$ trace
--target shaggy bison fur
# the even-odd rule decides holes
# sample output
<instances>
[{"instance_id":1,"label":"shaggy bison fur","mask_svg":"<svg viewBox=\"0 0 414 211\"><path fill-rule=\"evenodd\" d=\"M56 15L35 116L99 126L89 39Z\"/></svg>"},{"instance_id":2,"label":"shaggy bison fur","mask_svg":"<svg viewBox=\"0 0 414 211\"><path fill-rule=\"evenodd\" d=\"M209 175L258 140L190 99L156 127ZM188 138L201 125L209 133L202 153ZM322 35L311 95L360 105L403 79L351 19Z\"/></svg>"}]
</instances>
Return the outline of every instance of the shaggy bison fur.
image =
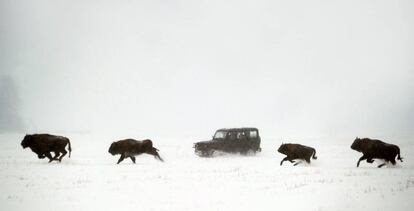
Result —
<instances>
[{"instance_id":1,"label":"shaggy bison fur","mask_svg":"<svg viewBox=\"0 0 414 211\"><path fill-rule=\"evenodd\" d=\"M307 163L311 162L310 158L317 159L316 155L316 151L314 148L298 144L286 143L288 144L283 144L279 147L278 152L283 154L287 156L280 162L280 165L282 165L284 161L288 161L292 163L294 163L293 159L294 160L297 159L301 159L306 161ZM293 165L295 166L302 162L298 161Z\"/></svg>"},{"instance_id":2,"label":"shaggy bison fur","mask_svg":"<svg viewBox=\"0 0 414 211\"><path fill-rule=\"evenodd\" d=\"M127 139L123 140L120 140L112 143L108 151L110 154L115 155L120 154L121 156L118 161L117 164L118 164L124 160L124 159L129 157L132 161L134 164L135 162L135 155L139 155L144 153L152 155L157 159L161 161L163 161L163 160L158 153L159 150L154 147L153 146L152 141L148 139L140 141L139 141L132 139Z\"/></svg>"},{"instance_id":3,"label":"shaggy bison fur","mask_svg":"<svg viewBox=\"0 0 414 211\"><path fill-rule=\"evenodd\" d=\"M396 163L395 157L402 162L403 161L400 155L400 149L397 145L389 144L379 140L366 138L362 138L362 139L357 137L351 146L351 149L355 150L364 154L361 156L357 163L358 168L361 161L366 159L368 163L372 163L375 161L372 159L383 159L385 162L377 167L380 168L386 164L386 163L391 162L394 166Z\"/></svg>"},{"instance_id":4,"label":"shaggy bison fur","mask_svg":"<svg viewBox=\"0 0 414 211\"><path fill-rule=\"evenodd\" d=\"M26 135L22 141L21 144L22 147L25 148L29 147L33 152L37 154L39 159L42 159L46 157L50 160L48 162L57 161L61 162L62 158L68 153L65 148L68 144L69 158L72 150L70 142L68 138L61 136L52 135L48 134L34 134L32 135ZM51 152L55 153L53 158Z\"/></svg>"}]
</instances>

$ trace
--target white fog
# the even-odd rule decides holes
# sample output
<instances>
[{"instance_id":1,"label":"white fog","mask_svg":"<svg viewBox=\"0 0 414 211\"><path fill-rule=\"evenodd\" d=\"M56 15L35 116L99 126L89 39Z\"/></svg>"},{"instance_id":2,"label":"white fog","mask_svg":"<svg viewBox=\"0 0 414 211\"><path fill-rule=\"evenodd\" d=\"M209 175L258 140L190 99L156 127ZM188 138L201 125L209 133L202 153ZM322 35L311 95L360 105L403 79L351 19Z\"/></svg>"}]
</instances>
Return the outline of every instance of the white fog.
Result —
<instances>
[{"instance_id":1,"label":"white fog","mask_svg":"<svg viewBox=\"0 0 414 211\"><path fill-rule=\"evenodd\" d=\"M140 0L101 1L95 0L36 0L22 1L0 0L0 139L2 151L0 164L4 170L0 175L1 201L8 210L26 210L31 203L37 211L48 196L58 200L49 206L70 210L90 210L95 208L87 201L94 198L93 193L101 193L102 210L114 208L119 199L128 208L134 208L135 190L141 188L145 197L138 200L144 210L192 210L200 208L213 210L248 209L274 210L273 202L280 202L282 207L295 202L295 197L304 198L303 206L309 205L311 210L386 210L398 205L399 210L409 210L412 204L402 204L414 191L413 171L414 131L414 2L409 0L328 1L230 0ZM247 158L234 156L209 159L198 159L191 147L194 142L210 139L217 128L256 127L260 131L263 151L255 157ZM380 171L368 164L356 170L355 164L360 155L348 148L356 136L376 138L400 145L406 163L398 163L399 167ZM30 150L22 150L20 143L24 134L47 133L70 136L75 154L60 165L47 166L45 160L38 160ZM127 137L139 139L151 138L167 162L162 164L147 156L137 157L138 165L114 165L117 159L107 152L110 142ZM309 144L317 148L319 159L309 166L279 167L281 156L275 151L279 144L288 141ZM204 201L197 197L190 183L207 191L197 193L208 199ZM365 207L361 200L369 202L380 201L385 198L390 200L388 205L368 203ZM58 172L54 167L65 170L65 176L45 177ZM262 204L258 207L247 203L251 197ZM241 198L222 199L239 192ZM161 197L154 193L152 184L162 192ZM37 189L49 185L54 190ZM125 198L117 198L126 193L132 194ZM155 200L153 205L144 200ZM315 189L321 191L314 196Z\"/></svg>"}]
</instances>

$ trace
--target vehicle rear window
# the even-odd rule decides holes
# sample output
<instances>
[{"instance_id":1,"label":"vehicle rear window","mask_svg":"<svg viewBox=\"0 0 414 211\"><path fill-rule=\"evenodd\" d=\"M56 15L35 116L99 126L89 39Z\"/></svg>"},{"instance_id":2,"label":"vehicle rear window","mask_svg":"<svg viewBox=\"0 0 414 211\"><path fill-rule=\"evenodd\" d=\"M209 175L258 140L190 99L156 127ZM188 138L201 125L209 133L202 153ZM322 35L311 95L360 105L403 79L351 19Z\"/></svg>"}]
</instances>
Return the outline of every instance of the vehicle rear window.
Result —
<instances>
[{"instance_id":1,"label":"vehicle rear window","mask_svg":"<svg viewBox=\"0 0 414 211\"><path fill-rule=\"evenodd\" d=\"M249 136L252 138L257 138L258 134L257 135L257 131L250 131Z\"/></svg>"}]
</instances>

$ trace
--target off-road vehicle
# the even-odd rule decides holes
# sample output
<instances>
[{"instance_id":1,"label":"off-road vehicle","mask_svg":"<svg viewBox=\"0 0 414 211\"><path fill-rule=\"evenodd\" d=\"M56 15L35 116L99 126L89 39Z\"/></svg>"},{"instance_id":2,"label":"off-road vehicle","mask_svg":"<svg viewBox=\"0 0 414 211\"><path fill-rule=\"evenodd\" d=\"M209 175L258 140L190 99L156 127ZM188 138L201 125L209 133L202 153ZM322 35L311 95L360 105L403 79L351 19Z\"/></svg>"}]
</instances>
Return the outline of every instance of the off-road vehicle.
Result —
<instances>
[{"instance_id":1,"label":"off-road vehicle","mask_svg":"<svg viewBox=\"0 0 414 211\"><path fill-rule=\"evenodd\" d=\"M210 157L217 151L233 153L239 153L243 155L254 154L261 151L260 144L261 140L259 134L258 128L232 128L230 129L221 129L217 130L215 134L211 140L207 141L198 142L194 144L195 152L198 155L202 157Z\"/></svg>"}]
</instances>

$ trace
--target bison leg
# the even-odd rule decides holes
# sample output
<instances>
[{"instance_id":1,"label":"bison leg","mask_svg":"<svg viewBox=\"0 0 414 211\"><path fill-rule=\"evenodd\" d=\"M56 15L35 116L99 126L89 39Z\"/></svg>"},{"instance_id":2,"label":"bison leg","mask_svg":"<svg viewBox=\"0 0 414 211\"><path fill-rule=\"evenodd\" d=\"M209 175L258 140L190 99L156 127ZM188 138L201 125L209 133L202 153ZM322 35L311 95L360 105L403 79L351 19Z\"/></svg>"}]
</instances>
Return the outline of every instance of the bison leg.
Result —
<instances>
[{"instance_id":1,"label":"bison leg","mask_svg":"<svg viewBox=\"0 0 414 211\"><path fill-rule=\"evenodd\" d=\"M311 163L311 162L310 158L312 157L309 157L304 160L309 164Z\"/></svg>"},{"instance_id":2,"label":"bison leg","mask_svg":"<svg viewBox=\"0 0 414 211\"><path fill-rule=\"evenodd\" d=\"M44 159L46 156L43 154L38 154L38 158L40 159Z\"/></svg>"},{"instance_id":3,"label":"bison leg","mask_svg":"<svg viewBox=\"0 0 414 211\"><path fill-rule=\"evenodd\" d=\"M396 158L390 160L390 162L394 165L396 165L396 160L394 159Z\"/></svg>"},{"instance_id":4,"label":"bison leg","mask_svg":"<svg viewBox=\"0 0 414 211\"><path fill-rule=\"evenodd\" d=\"M368 158L367 161L367 163L373 163L375 161L371 158Z\"/></svg>"},{"instance_id":5,"label":"bison leg","mask_svg":"<svg viewBox=\"0 0 414 211\"><path fill-rule=\"evenodd\" d=\"M49 163L53 161L52 154L51 156L50 152L46 152L48 153L45 153L45 156L49 159Z\"/></svg>"},{"instance_id":6,"label":"bison leg","mask_svg":"<svg viewBox=\"0 0 414 211\"><path fill-rule=\"evenodd\" d=\"M133 163L135 164L136 162L136 160L134 156L129 156Z\"/></svg>"},{"instance_id":7,"label":"bison leg","mask_svg":"<svg viewBox=\"0 0 414 211\"><path fill-rule=\"evenodd\" d=\"M283 162L287 160L287 157L286 157L282 159L280 163L280 166L282 166Z\"/></svg>"},{"instance_id":8,"label":"bison leg","mask_svg":"<svg viewBox=\"0 0 414 211\"><path fill-rule=\"evenodd\" d=\"M295 166L299 164L303 162L301 161L297 161L299 162L294 163L294 167Z\"/></svg>"},{"instance_id":9,"label":"bison leg","mask_svg":"<svg viewBox=\"0 0 414 211\"><path fill-rule=\"evenodd\" d=\"M378 165L378 168L380 168L384 166L385 165L387 164L385 163Z\"/></svg>"},{"instance_id":10,"label":"bison leg","mask_svg":"<svg viewBox=\"0 0 414 211\"><path fill-rule=\"evenodd\" d=\"M55 157L54 155L53 160L60 161L58 158L60 154L60 152L53 152L55 153Z\"/></svg>"},{"instance_id":11,"label":"bison leg","mask_svg":"<svg viewBox=\"0 0 414 211\"><path fill-rule=\"evenodd\" d=\"M60 163L62 159L67 153L68 152L64 149L63 148L62 155L58 158L60 159L58 159Z\"/></svg>"},{"instance_id":12,"label":"bison leg","mask_svg":"<svg viewBox=\"0 0 414 211\"><path fill-rule=\"evenodd\" d=\"M118 164L124 160L125 156L125 154L121 154L121 156L118 161L117 164Z\"/></svg>"},{"instance_id":13,"label":"bison leg","mask_svg":"<svg viewBox=\"0 0 414 211\"><path fill-rule=\"evenodd\" d=\"M292 163L294 162L288 157L286 157L283 159L282 160L280 163L280 167L282 165L284 161L288 161Z\"/></svg>"},{"instance_id":14,"label":"bison leg","mask_svg":"<svg viewBox=\"0 0 414 211\"><path fill-rule=\"evenodd\" d=\"M361 157L360 157L357 163L357 166L358 168L360 163L363 159L364 160L368 158L364 155Z\"/></svg>"}]
</instances>

